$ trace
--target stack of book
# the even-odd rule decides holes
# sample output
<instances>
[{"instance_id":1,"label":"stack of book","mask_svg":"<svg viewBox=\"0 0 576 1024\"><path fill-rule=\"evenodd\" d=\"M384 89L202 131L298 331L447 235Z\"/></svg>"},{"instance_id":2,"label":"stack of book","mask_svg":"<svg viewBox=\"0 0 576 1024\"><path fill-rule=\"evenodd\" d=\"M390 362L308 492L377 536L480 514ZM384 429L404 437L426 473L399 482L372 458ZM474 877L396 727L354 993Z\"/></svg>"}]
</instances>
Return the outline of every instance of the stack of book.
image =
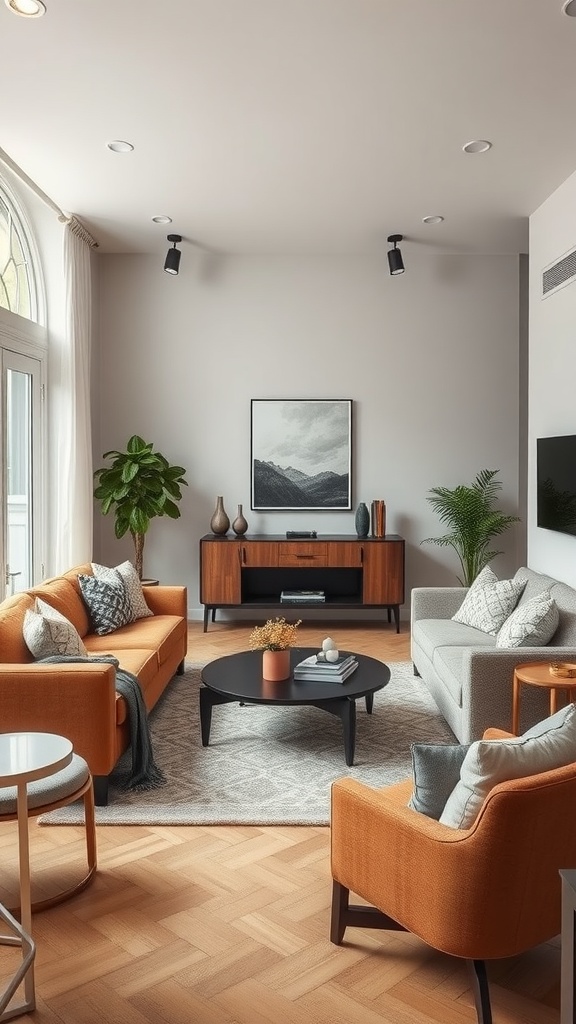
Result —
<instances>
[{"instance_id":1,"label":"stack of book","mask_svg":"<svg viewBox=\"0 0 576 1024\"><path fill-rule=\"evenodd\" d=\"M318 661L315 654L294 666L293 675L295 680L312 681L319 681L329 683L342 683L358 668L358 663L354 655L342 655L336 662Z\"/></svg>"},{"instance_id":2,"label":"stack of book","mask_svg":"<svg viewBox=\"0 0 576 1024\"><path fill-rule=\"evenodd\" d=\"M385 536L386 532L386 505L383 499L372 500L371 507L371 522L372 536L380 538Z\"/></svg>"},{"instance_id":3,"label":"stack of book","mask_svg":"<svg viewBox=\"0 0 576 1024\"><path fill-rule=\"evenodd\" d=\"M281 604L312 604L325 602L325 594L323 590L282 590L280 597Z\"/></svg>"}]
</instances>

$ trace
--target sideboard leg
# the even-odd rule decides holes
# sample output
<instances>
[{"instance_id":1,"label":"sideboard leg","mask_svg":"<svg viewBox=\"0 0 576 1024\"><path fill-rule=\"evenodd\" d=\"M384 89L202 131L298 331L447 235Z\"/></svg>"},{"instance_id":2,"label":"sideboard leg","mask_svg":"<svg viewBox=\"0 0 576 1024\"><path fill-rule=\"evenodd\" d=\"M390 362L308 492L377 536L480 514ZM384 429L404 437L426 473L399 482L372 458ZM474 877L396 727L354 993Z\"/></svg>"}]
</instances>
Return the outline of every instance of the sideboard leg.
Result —
<instances>
[{"instance_id":1,"label":"sideboard leg","mask_svg":"<svg viewBox=\"0 0 576 1024\"><path fill-rule=\"evenodd\" d=\"M203 631L203 632L207 632L210 609L209 605L204 605Z\"/></svg>"}]
</instances>

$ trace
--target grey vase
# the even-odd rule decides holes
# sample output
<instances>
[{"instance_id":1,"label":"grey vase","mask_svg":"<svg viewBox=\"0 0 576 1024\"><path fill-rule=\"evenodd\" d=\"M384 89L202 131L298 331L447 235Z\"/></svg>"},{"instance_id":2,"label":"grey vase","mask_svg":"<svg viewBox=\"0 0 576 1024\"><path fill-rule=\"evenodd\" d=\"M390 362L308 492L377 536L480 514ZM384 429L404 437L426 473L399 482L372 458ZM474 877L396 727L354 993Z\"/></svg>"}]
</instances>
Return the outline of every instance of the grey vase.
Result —
<instances>
[{"instance_id":1,"label":"grey vase","mask_svg":"<svg viewBox=\"0 0 576 1024\"><path fill-rule=\"evenodd\" d=\"M215 510L210 521L210 528L215 535L223 535L228 532L230 525L230 521L223 505L223 496L218 496Z\"/></svg>"},{"instance_id":2,"label":"grey vase","mask_svg":"<svg viewBox=\"0 0 576 1024\"><path fill-rule=\"evenodd\" d=\"M370 529L370 515L366 503L360 502L356 511L355 518L355 528L358 537L367 537Z\"/></svg>"},{"instance_id":3,"label":"grey vase","mask_svg":"<svg viewBox=\"0 0 576 1024\"><path fill-rule=\"evenodd\" d=\"M235 534L238 536L244 535L248 528L248 524L243 514L243 508L242 504L238 504L237 515L232 524L232 528Z\"/></svg>"}]
</instances>

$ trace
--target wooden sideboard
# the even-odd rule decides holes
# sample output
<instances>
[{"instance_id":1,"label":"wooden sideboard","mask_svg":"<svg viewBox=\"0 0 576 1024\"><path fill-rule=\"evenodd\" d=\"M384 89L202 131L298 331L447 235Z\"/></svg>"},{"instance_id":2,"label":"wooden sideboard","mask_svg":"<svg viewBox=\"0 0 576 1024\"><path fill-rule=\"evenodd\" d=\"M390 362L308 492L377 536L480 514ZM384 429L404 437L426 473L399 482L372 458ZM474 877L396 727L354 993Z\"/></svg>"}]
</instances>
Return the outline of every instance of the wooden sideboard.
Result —
<instances>
[{"instance_id":1,"label":"wooden sideboard","mask_svg":"<svg viewBox=\"0 0 576 1024\"><path fill-rule=\"evenodd\" d=\"M200 601L204 606L204 631L207 631L210 612L214 621L217 608L276 607L293 611L296 605L281 603L280 596L282 590L324 590L325 603L299 603L297 607L318 607L328 610L386 608L389 623L393 612L397 632L399 632L400 606L404 601L405 542L403 538L393 534L380 538L343 535L328 535L310 539L288 539L283 535L217 536L210 534L200 539Z\"/></svg>"}]
</instances>

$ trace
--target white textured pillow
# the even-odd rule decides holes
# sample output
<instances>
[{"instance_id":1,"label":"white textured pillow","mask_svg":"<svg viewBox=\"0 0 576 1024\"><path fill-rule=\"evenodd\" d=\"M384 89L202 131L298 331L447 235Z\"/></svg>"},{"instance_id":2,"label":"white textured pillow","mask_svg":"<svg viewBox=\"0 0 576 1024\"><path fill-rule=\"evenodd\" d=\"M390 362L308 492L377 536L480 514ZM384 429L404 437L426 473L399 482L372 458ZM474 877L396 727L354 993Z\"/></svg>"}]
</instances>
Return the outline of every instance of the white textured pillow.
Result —
<instances>
[{"instance_id":1,"label":"white textured pillow","mask_svg":"<svg viewBox=\"0 0 576 1024\"><path fill-rule=\"evenodd\" d=\"M487 795L494 786L501 782L530 776L576 762L576 704L571 704L522 736L499 740L480 740L473 743L463 761L460 773L460 780L450 795L439 819L440 823L456 829L467 829L473 824Z\"/></svg>"},{"instance_id":2,"label":"white textured pillow","mask_svg":"<svg viewBox=\"0 0 576 1024\"><path fill-rule=\"evenodd\" d=\"M23 630L24 641L33 656L37 659L59 655L71 655L86 656L88 653L75 626L58 611L42 600L37 598L33 609L27 609L24 617Z\"/></svg>"},{"instance_id":3,"label":"white textured pillow","mask_svg":"<svg viewBox=\"0 0 576 1024\"><path fill-rule=\"evenodd\" d=\"M141 583L136 569L128 559L113 569L92 562L92 569L95 576L107 582L113 582L115 573L120 574L130 605L132 616L131 621L153 615L145 600Z\"/></svg>"},{"instance_id":4,"label":"white textured pillow","mask_svg":"<svg viewBox=\"0 0 576 1024\"><path fill-rule=\"evenodd\" d=\"M489 634L496 635L513 610L526 584L526 581L503 580L499 581L491 569L487 565L474 581L461 606L453 616L453 620L478 629Z\"/></svg>"},{"instance_id":5,"label":"white textured pillow","mask_svg":"<svg viewBox=\"0 0 576 1024\"><path fill-rule=\"evenodd\" d=\"M506 620L497 635L496 647L544 646L549 643L559 625L559 611L555 601L548 592L544 592L518 606Z\"/></svg>"}]
</instances>

